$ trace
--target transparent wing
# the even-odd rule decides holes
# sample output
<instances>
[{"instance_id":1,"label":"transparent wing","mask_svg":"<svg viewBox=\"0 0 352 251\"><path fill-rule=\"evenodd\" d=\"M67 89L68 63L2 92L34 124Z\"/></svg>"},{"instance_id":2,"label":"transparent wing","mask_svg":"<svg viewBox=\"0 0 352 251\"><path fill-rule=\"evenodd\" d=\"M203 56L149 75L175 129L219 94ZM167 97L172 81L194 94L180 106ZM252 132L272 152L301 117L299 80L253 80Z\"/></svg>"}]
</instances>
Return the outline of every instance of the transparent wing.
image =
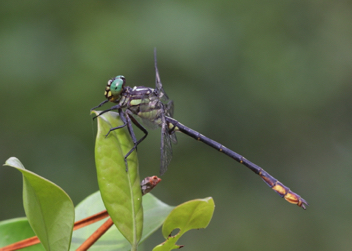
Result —
<instances>
[{"instance_id":1,"label":"transparent wing","mask_svg":"<svg viewBox=\"0 0 352 251\"><path fill-rule=\"evenodd\" d=\"M154 122L147 119L141 119L143 123L148 129L152 129L153 130L159 127L159 125L154 123Z\"/></svg>"},{"instance_id":2,"label":"transparent wing","mask_svg":"<svg viewBox=\"0 0 352 251\"><path fill-rule=\"evenodd\" d=\"M168 96L164 90L161 83L160 76L158 70L157 65L156 48L154 51L155 66L156 82L156 86L157 96L164 106L164 108L166 116L171 117L173 117L174 109L174 104L172 100L170 100Z\"/></svg>"},{"instance_id":3,"label":"transparent wing","mask_svg":"<svg viewBox=\"0 0 352 251\"><path fill-rule=\"evenodd\" d=\"M161 112L159 115L154 117L161 121L161 124L155 121L155 123L161 125L161 153L160 174L163 175L166 171L168 166L172 158L172 147L171 140L173 143L177 143L177 139L175 134L173 131L170 135L170 130L165 120L165 116L173 117L174 107L173 101L169 99L169 98L163 88L157 66L156 47L154 53L155 69L156 79L156 87L154 93L158 99L158 104L156 104Z\"/></svg>"},{"instance_id":4,"label":"transparent wing","mask_svg":"<svg viewBox=\"0 0 352 251\"><path fill-rule=\"evenodd\" d=\"M173 118L174 110L174 104L172 100L169 100L167 104L165 105L164 106L166 116L171 117Z\"/></svg>"},{"instance_id":5,"label":"transparent wing","mask_svg":"<svg viewBox=\"0 0 352 251\"><path fill-rule=\"evenodd\" d=\"M160 101L161 101L165 104L167 104L169 102L169 98L163 88L162 85L159 74L157 66L157 58L156 53L156 49L155 47L154 52L155 67L156 81L156 89L157 95Z\"/></svg>"},{"instance_id":6,"label":"transparent wing","mask_svg":"<svg viewBox=\"0 0 352 251\"><path fill-rule=\"evenodd\" d=\"M157 66L157 62L156 47L154 50L154 61L155 65L156 81L156 90L158 90L158 91L163 89L162 87L162 83L161 83L159 74Z\"/></svg>"},{"instance_id":7,"label":"transparent wing","mask_svg":"<svg viewBox=\"0 0 352 251\"><path fill-rule=\"evenodd\" d=\"M170 135L169 133L172 143L177 144L177 139L175 131L173 131Z\"/></svg>"},{"instance_id":8,"label":"transparent wing","mask_svg":"<svg viewBox=\"0 0 352 251\"><path fill-rule=\"evenodd\" d=\"M172 151L172 147L170 138L169 129L167 124L165 120L165 118L163 118L163 122L161 126L161 149L160 147L161 153L160 173L162 176L167 170L167 168L172 158L173 153Z\"/></svg>"}]
</instances>

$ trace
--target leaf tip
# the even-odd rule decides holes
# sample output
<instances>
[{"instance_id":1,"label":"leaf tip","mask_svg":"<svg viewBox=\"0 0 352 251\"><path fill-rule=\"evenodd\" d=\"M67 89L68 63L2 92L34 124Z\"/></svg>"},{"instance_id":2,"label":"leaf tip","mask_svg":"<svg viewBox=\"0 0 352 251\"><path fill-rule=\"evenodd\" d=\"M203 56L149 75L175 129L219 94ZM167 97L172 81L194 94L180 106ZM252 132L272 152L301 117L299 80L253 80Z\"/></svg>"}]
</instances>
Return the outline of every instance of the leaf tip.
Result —
<instances>
[{"instance_id":1,"label":"leaf tip","mask_svg":"<svg viewBox=\"0 0 352 251\"><path fill-rule=\"evenodd\" d=\"M5 166L10 166L18 168L25 169L25 168L18 158L14 157L9 157L11 158L7 159L4 165Z\"/></svg>"}]
</instances>

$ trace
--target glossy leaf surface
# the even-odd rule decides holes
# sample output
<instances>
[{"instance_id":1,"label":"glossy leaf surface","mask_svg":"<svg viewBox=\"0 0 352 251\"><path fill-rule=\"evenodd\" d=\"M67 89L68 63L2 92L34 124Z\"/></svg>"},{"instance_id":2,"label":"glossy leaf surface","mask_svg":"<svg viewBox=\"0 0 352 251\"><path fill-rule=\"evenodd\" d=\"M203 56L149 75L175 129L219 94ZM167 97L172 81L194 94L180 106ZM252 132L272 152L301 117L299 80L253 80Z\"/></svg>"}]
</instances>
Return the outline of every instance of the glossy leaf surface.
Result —
<instances>
[{"instance_id":1,"label":"glossy leaf surface","mask_svg":"<svg viewBox=\"0 0 352 251\"><path fill-rule=\"evenodd\" d=\"M128 173L126 170L124 159L125 154L133 147L133 143L127 129L123 128L112 131L106 136L110 129L119 126L123 124L116 112L108 112L97 118L98 122L98 129L95 148L95 157L98 182L104 204L114 223L119 230L135 249L142 236L143 220L142 197L140 186L140 182L138 170L138 160L135 150L128 158Z\"/></svg>"},{"instance_id":2,"label":"glossy leaf surface","mask_svg":"<svg viewBox=\"0 0 352 251\"><path fill-rule=\"evenodd\" d=\"M166 251L174 249L178 249L183 246L176 245L176 243L181 236L186 232L193 229L205 228L209 223L212 217L215 207L214 200L210 197L209 198L192 200L184 203L176 207L169 215L166 219L163 226L162 231L163 235L166 240L165 242L155 247L152 251ZM171 236L172 231L176 229L180 230L175 236Z\"/></svg>"},{"instance_id":3,"label":"glossy leaf surface","mask_svg":"<svg viewBox=\"0 0 352 251\"><path fill-rule=\"evenodd\" d=\"M0 222L0 247L3 247L31 237L35 236L35 234L32 229L27 219L27 218L22 217L24 218L16 218ZM28 247L22 249L20 250L27 251L41 251L45 250L43 246L40 244L36 244L36 245Z\"/></svg>"},{"instance_id":4,"label":"glossy leaf surface","mask_svg":"<svg viewBox=\"0 0 352 251\"><path fill-rule=\"evenodd\" d=\"M26 170L22 164L17 158L11 157L6 161L5 165L13 167L22 173L23 177L23 203L26 215L29 222L35 233L38 237L46 250L68 250L70 245L72 230L74 222L74 207L72 202L68 195L59 187L50 181L30 171Z\"/></svg>"},{"instance_id":5,"label":"glossy leaf surface","mask_svg":"<svg viewBox=\"0 0 352 251\"><path fill-rule=\"evenodd\" d=\"M160 227L169 213L171 212L174 207L167 205L159 200L151 194L147 194L143 196L144 222L144 227L141 242L142 242ZM112 227L88 250L131 250L130 244L118 230L116 227ZM105 209L104 205L101 198L100 192L99 191L84 199L76 208L76 219L79 220L102 211ZM86 240L107 218L83 228L74 231L72 239L71 250L74 250Z\"/></svg>"}]
</instances>

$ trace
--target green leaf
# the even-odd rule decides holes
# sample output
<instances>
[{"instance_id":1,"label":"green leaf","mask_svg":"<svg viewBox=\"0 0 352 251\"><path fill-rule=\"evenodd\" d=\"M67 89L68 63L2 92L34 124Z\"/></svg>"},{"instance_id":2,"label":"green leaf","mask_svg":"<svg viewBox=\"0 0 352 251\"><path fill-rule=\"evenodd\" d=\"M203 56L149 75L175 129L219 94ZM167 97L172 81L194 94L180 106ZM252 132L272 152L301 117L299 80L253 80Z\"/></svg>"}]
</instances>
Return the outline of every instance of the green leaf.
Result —
<instances>
[{"instance_id":1,"label":"green leaf","mask_svg":"<svg viewBox=\"0 0 352 251\"><path fill-rule=\"evenodd\" d=\"M133 251L137 247L142 235L143 221L142 196L140 186L140 182L138 170L138 160L135 150L128 158L128 173L126 170L124 159L125 154L133 147L133 142L126 128L117 129L111 132L106 136L110 129L119 126L123 124L116 112L109 112L98 117L98 129L95 148L95 156L98 182L104 204L114 223L119 230L131 244Z\"/></svg>"},{"instance_id":2,"label":"green leaf","mask_svg":"<svg viewBox=\"0 0 352 251\"><path fill-rule=\"evenodd\" d=\"M166 240L165 242L155 247L152 251L166 251L174 249L178 249L183 246L176 245L176 243L183 234L191 229L195 229L204 228L208 225L212 217L215 207L213 199L209 196L208 198L189 201L178 206L171 212L165 221L162 230L163 235ZM175 236L170 236L173 230L178 229L180 230Z\"/></svg>"},{"instance_id":3,"label":"green leaf","mask_svg":"<svg viewBox=\"0 0 352 251\"><path fill-rule=\"evenodd\" d=\"M157 199L156 197L149 193L143 196L144 219L144 225L142 241L143 241L147 238L161 226L164 222L167 217L170 213L175 207L170 206Z\"/></svg>"},{"instance_id":4,"label":"green leaf","mask_svg":"<svg viewBox=\"0 0 352 251\"><path fill-rule=\"evenodd\" d=\"M141 241L142 242L147 238L161 226L167 216L174 207L172 207L160 201L150 193L143 196L144 224L143 235ZM130 244L118 230L116 227L112 227L88 250L92 251L97 250L105 250L103 251L112 250L131 250ZM99 191L84 199L76 208L76 219L79 220L100 212L104 210L105 208L101 198L100 192ZM72 239L71 250L75 250L103 223L108 219L106 218L100 221L83 228L74 231Z\"/></svg>"},{"instance_id":5,"label":"green leaf","mask_svg":"<svg viewBox=\"0 0 352 251\"><path fill-rule=\"evenodd\" d=\"M11 157L6 161L5 165L13 167L20 171L23 176L23 202L26 215L31 226L46 250L68 250L70 245L72 232L74 221L74 207L72 202L68 195L58 186L46 179L30 171L26 170L22 164L17 158Z\"/></svg>"},{"instance_id":6,"label":"green leaf","mask_svg":"<svg viewBox=\"0 0 352 251\"><path fill-rule=\"evenodd\" d=\"M3 247L14 243L31 237L35 236L35 234L32 229L27 219L28 218L21 217L23 218L16 218L9 220L7 220L0 222L0 247ZM20 250L27 251L40 251L45 250L43 246L39 244L32 246L22 249Z\"/></svg>"}]
</instances>

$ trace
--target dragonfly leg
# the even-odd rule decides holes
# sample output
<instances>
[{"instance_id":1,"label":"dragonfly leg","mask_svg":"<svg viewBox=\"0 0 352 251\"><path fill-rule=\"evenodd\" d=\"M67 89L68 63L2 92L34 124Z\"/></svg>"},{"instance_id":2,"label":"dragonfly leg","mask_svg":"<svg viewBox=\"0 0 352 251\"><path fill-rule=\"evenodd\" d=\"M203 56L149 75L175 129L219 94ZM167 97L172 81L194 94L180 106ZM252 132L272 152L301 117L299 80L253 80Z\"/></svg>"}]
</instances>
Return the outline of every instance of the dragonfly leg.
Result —
<instances>
[{"instance_id":1,"label":"dragonfly leg","mask_svg":"<svg viewBox=\"0 0 352 251\"><path fill-rule=\"evenodd\" d=\"M124 158L126 167L126 173L128 170L128 166L127 159L130 154L135 150L137 150L137 146L147 137L148 133L148 132L133 116L129 110L126 110L126 115L127 113L126 120L127 127L131 136L133 140L134 145L130 150L125 156ZM132 122L145 134L142 138L137 141L133 130L132 123L130 122Z\"/></svg>"},{"instance_id":2,"label":"dragonfly leg","mask_svg":"<svg viewBox=\"0 0 352 251\"><path fill-rule=\"evenodd\" d=\"M128 117L130 120L131 121L145 134L142 138L138 140L139 141L135 144L137 148L137 145L143 141L147 136L148 135L148 131L135 119L130 111L126 110L127 113L128 111ZM133 130L132 127L131 125L131 130Z\"/></svg>"},{"instance_id":3,"label":"dragonfly leg","mask_svg":"<svg viewBox=\"0 0 352 251\"><path fill-rule=\"evenodd\" d=\"M104 136L107 137L110 133L110 132L124 127L128 124L127 123L124 113L120 108L119 110L119 115L123 123L123 125L111 128L110 128L109 132ZM135 136L134 134L132 135L130 131L130 134L133 140L134 138L135 140Z\"/></svg>"},{"instance_id":4,"label":"dragonfly leg","mask_svg":"<svg viewBox=\"0 0 352 251\"><path fill-rule=\"evenodd\" d=\"M98 117L105 113L113 110L117 110L121 109L120 105L114 105L116 106L112 106L112 107L108 109L103 111L96 116L94 118L93 116L93 120Z\"/></svg>"},{"instance_id":5,"label":"dragonfly leg","mask_svg":"<svg viewBox=\"0 0 352 251\"><path fill-rule=\"evenodd\" d=\"M98 105L99 106L94 107L89 111L91 111L95 109L100 107L109 101L110 100L106 100L102 102Z\"/></svg>"},{"instance_id":6,"label":"dragonfly leg","mask_svg":"<svg viewBox=\"0 0 352 251\"><path fill-rule=\"evenodd\" d=\"M133 141L134 146L137 142L136 137L134 133L133 128L131 126L127 126L129 133ZM121 111L120 113L120 117L124 124L124 126L132 123L131 122L131 121L126 119L126 117L125 113ZM128 118L128 113L127 116Z\"/></svg>"}]
</instances>

